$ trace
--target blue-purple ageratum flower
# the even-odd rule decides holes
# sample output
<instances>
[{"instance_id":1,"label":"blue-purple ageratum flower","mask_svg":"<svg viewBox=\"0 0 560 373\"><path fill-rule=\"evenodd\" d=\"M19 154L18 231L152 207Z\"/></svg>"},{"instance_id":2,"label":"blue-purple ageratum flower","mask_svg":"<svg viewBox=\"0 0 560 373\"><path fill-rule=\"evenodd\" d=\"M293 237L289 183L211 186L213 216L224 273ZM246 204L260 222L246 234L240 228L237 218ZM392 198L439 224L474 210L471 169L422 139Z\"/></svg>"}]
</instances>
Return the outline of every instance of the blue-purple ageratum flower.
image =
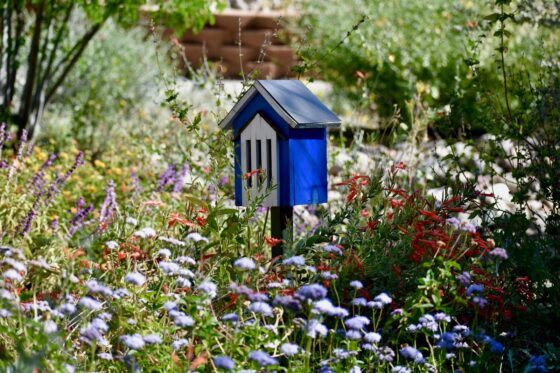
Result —
<instances>
[{"instance_id":1,"label":"blue-purple ageratum flower","mask_svg":"<svg viewBox=\"0 0 560 373\"><path fill-rule=\"evenodd\" d=\"M484 290L484 286L481 284L473 284L469 286L468 287L466 292L468 296L474 293L482 293Z\"/></svg>"},{"instance_id":2,"label":"blue-purple ageratum flower","mask_svg":"<svg viewBox=\"0 0 560 373\"><path fill-rule=\"evenodd\" d=\"M325 298L325 299L320 300L313 303L313 309L315 312L341 318L347 317L350 314L347 310L341 307L335 306L332 303L329 299Z\"/></svg>"},{"instance_id":3,"label":"blue-purple ageratum flower","mask_svg":"<svg viewBox=\"0 0 560 373\"><path fill-rule=\"evenodd\" d=\"M216 297L217 293L217 286L214 282L210 281L204 281L196 288L206 294L208 297L212 298Z\"/></svg>"},{"instance_id":4,"label":"blue-purple ageratum flower","mask_svg":"<svg viewBox=\"0 0 560 373\"><path fill-rule=\"evenodd\" d=\"M217 356L213 358L214 365L218 368L226 371L230 371L234 369L235 367L235 362L228 356Z\"/></svg>"},{"instance_id":5,"label":"blue-purple ageratum flower","mask_svg":"<svg viewBox=\"0 0 560 373\"><path fill-rule=\"evenodd\" d=\"M297 344L291 343L285 343L280 346L280 350L284 355L288 356L292 356L296 355L299 351L299 347Z\"/></svg>"},{"instance_id":6,"label":"blue-purple ageratum flower","mask_svg":"<svg viewBox=\"0 0 560 373\"><path fill-rule=\"evenodd\" d=\"M78 304L83 307L92 310L98 310L102 308L102 303L90 297L86 296L82 297L78 303Z\"/></svg>"},{"instance_id":7,"label":"blue-purple ageratum flower","mask_svg":"<svg viewBox=\"0 0 560 373\"><path fill-rule=\"evenodd\" d=\"M416 363L421 364L425 362L425 360L421 352L415 348L410 346L406 346L402 348L399 351L402 356L407 359L412 360Z\"/></svg>"},{"instance_id":8,"label":"blue-purple ageratum flower","mask_svg":"<svg viewBox=\"0 0 560 373\"><path fill-rule=\"evenodd\" d=\"M138 334L135 334L131 335L124 335L120 337L120 339L125 345L131 349L135 350L139 350L145 346L145 342L142 336Z\"/></svg>"},{"instance_id":9,"label":"blue-purple ageratum flower","mask_svg":"<svg viewBox=\"0 0 560 373\"><path fill-rule=\"evenodd\" d=\"M346 320L345 320L344 324L349 328L359 330L370 324L370 320L367 318L363 316L355 316Z\"/></svg>"},{"instance_id":10,"label":"blue-purple ageratum flower","mask_svg":"<svg viewBox=\"0 0 560 373\"><path fill-rule=\"evenodd\" d=\"M137 286L141 286L145 284L146 278L144 275L138 272L131 272L126 275L125 280L127 282Z\"/></svg>"},{"instance_id":11,"label":"blue-purple ageratum flower","mask_svg":"<svg viewBox=\"0 0 560 373\"><path fill-rule=\"evenodd\" d=\"M506 250L502 248L498 247L497 247L493 249L489 252L489 255L492 255L491 256L505 260L508 259L508 255Z\"/></svg>"},{"instance_id":12,"label":"blue-purple ageratum flower","mask_svg":"<svg viewBox=\"0 0 560 373\"><path fill-rule=\"evenodd\" d=\"M258 313L263 315L264 316L272 316L273 314L272 309L267 303L263 302L254 302L249 305L249 310L255 313Z\"/></svg>"},{"instance_id":13,"label":"blue-purple ageratum flower","mask_svg":"<svg viewBox=\"0 0 560 373\"><path fill-rule=\"evenodd\" d=\"M287 258L282 261L282 264L288 266L294 266L298 267L306 265L305 264L305 258L302 256L297 255L299 256L294 256Z\"/></svg>"},{"instance_id":14,"label":"blue-purple ageratum flower","mask_svg":"<svg viewBox=\"0 0 560 373\"><path fill-rule=\"evenodd\" d=\"M327 335L328 329L319 321L315 319L311 319L307 324L305 330L306 328L306 334L310 337L314 339L318 337L323 337Z\"/></svg>"},{"instance_id":15,"label":"blue-purple ageratum flower","mask_svg":"<svg viewBox=\"0 0 560 373\"><path fill-rule=\"evenodd\" d=\"M362 282L358 281L359 280L354 280L349 283L350 286L357 290L364 288Z\"/></svg>"},{"instance_id":16,"label":"blue-purple ageratum flower","mask_svg":"<svg viewBox=\"0 0 560 373\"><path fill-rule=\"evenodd\" d=\"M244 257L239 259L238 259L234 262L234 266L239 269L245 271L255 270L256 266L255 262L250 258Z\"/></svg>"},{"instance_id":17,"label":"blue-purple ageratum flower","mask_svg":"<svg viewBox=\"0 0 560 373\"><path fill-rule=\"evenodd\" d=\"M150 344L158 344L162 343L162 339L160 335L155 333L153 334L149 334L144 336L143 339L145 343Z\"/></svg>"},{"instance_id":18,"label":"blue-purple ageratum flower","mask_svg":"<svg viewBox=\"0 0 560 373\"><path fill-rule=\"evenodd\" d=\"M457 279L462 286L467 287L471 282L471 276L469 272L463 271L459 276L458 274Z\"/></svg>"},{"instance_id":19,"label":"blue-purple ageratum flower","mask_svg":"<svg viewBox=\"0 0 560 373\"><path fill-rule=\"evenodd\" d=\"M263 351L257 350L256 351L252 351L249 355L249 359L254 361L258 363L261 367L265 367L267 366L280 364L278 360L272 357L267 353Z\"/></svg>"},{"instance_id":20,"label":"blue-purple ageratum flower","mask_svg":"<svg viewBox=\"0 0 560 373\"><path fill-rule=\"evenodd\" d=\"M319 284L311 284L309 285L305 285L299 288L296 293L297 296L304 299L316 300L320 300L326 297L327 293L327 289Z\"/></svg>"}]
</instances>

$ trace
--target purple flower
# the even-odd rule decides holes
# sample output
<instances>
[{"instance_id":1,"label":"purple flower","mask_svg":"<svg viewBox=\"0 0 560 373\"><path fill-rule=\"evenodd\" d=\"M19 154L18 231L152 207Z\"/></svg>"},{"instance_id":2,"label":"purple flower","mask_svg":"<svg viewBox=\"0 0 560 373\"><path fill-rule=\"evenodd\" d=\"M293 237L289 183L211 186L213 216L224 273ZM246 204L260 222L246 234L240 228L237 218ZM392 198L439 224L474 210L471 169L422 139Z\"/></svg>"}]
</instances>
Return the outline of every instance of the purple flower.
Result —
<instances>
[{"instance_id":1,"label":"purple flower","mask_svg":"<svg viewBox=\"0 0 560 373\"><path fill-rule=\"evenodd\" d=\"M425 362L425 360L421 352L416 349L415 348L410 346L402 347L399 351L401 355L407 359L412 360L416 363L421 364Z\"/></svg>"},{"instance_id":2,"label":"purple flower","mask_svg":"<svg viewBox=\"0 0 560 373\"><path fill-rule=\"evenodd\" d=\"M357 298L354 298L351 302L352 305L355 306L366 306L367 304L367 300L365 298L361 297Z\"/></svg>"},{"instance_id":3,"label":"purple flower","mask_svg":"<svg viewBox=\"0 0 560 373\"><path fill-rule=\"evenodd\" d=\"M144 275L138 272L131 272L126 275L125 280L127 282L137 286L141 286L145 284L146 278Z\"/></svg>"},{"instance_id":4,"label":"purple flower","mask_svg":"<svg viewBox=\"0 0 560 373\"><path fill-rule=\"evenodd\" d=\"M472 302L478 306L478 307L483 308L488 304L488 300L486 298L478 296L474 296L472 299Z\"/></svg>"},{"instance_id":5,"label":"purple flower","mask_svg":"<svg viewBox=\"0 0 560 373\"><path fill-rule=\"evenodd\" d=\"M145 346L145 342L141 335L137 334L132 334L134 335L124 335L120 337L120 339L125 345L131 349L135 350L139 350Z\"/></svg>"},{"instance_id":6,"label":"purple flower","mask_svg":"<svg viewBox=\"0 0 560 373\"><path fill-rule=\"evenodd\" d=\"M277 365L279 364L278 360L272 357L267 353L263 351L257 350L256 351L252 351L249 355L249 359L250 359L256 362L262 367L273 365Z\"/></svg>"},{"instance_id":7,"label":"purple flower","mask_svg":"<svg viewBox=\"0 0 560 373\"><path fill-rule=\"evenodd\" d=\"M249 310L255 313L259 313L263 315L264 316L272 316L273 314L272 309L267 303L263 302L254 302L249 305Z\"/></svg>"},{"instance_id":8,"label":"purple flower","mask_svg":"<svg viewBox=\"0 0 560 373\"><path fill-rule=\"evenodd\" d=\"M307 323L306 328L306 334L310 337L314 339L318 337L323 337L327 335L328 329L316 319L312 319Z\"/></svg>"},{"instance_id":9,"label":"purple flower","mask_svg":"<svg viewBox=\"0 0 560 373\"><path fill-rule=\"evenodd\" d=\"M326 297L327 293L327 289L319 284L311 284L309 285L305 285L299 288L296 293L297 296L303 299L320 300Z\"/></svg>"},{"instance_id":10,"label":"purple flower","mask_svg":"<svg viewBox=\"0 0 560 373\"><path fill-rule=\"evenodd\" d=\"M434 317L435 316L433 316L429 314L425 314L419 318L419 326L430 331L435 332L438 330L438 325Z\"/></svg>"},{"instance_id":11,"label":"purple flower","mask_svg":"<svg viewBox=\"0 0 560 373\"><path fill-rule=\"evenodd\" d=\"M384 346L375 351L376 356L377 358L381 363L386 362L390 362L394 361L395 353L390 347Z\"/></svg>"},{"instance_id":12,"label":"purple flower","mask_svg":"<svg viewBox=\"0 0 560 373\"><path fill-rule=\"evenodd\" d=\"M305 264L305 258L302 256L292 256L292 257L284 259L282 262L283 265L290 266L295 266L297 267L306 265Z\"/></svg>"},{"instance_id":13,"label":"purple flower","mask_svg":"<svg viewBox=\"0 0 560 373\"><path fill-rule=\"evenodd\" d=\"M388 305L392 303L392 298L387 295L385 292L381 293L374 298L374 301L379 302L380 302L384 305Z\"/></svg>"},{"instance_id":14,"label":"purple flower","mask_svg":"<svg viewBox=\"0 0 560 373\"><path fill-rule=\"evenodd\" d=\"M381 336L379 333L373 332L369 332L365 334L363 338L366 342L374 344L380 342L381 340Z\"/></svg>"},{"instance_id":15,"label":"purple flower","mask_svg":"<svg viewBox=\"0 0 560 373\"><path fill-rule=\"evenodd\" d=\"M234 322L234 323L239 321L239 318L237 314L233 313L229 313L222 316L221 319L226 322Z\"/></svg>"},{"instance_id":16,"label":"purple flower","mask_svg":"<svg viewBox=\"0 0 560 373\"><path fill-rule=\"evenodd\" d=\"M473 224L469 223L463 223L461 226L461 230L472 233L476 233L476 228Z\"/></svg>"},{"instance_id":17,"label":"purple flower","mask_svg":"<svg viewBox=\"0 0 560 373\"><path fill-rule=\"evenodd\" d=\"M109 180L106 190L106 195L101 208L99 218L100 223L105 223L110 221L114 214L117 209L116 196L115 192L115 188L113 180Z\"/></svg>"},{"instance_id":18,"label":"purple flower","mask_svg":"<svg viewBox=\"0 0 560 373\"><path fill-rule=\"evenodd\" d=\"M469 272L464 271L461 275L457 276L457 279L462 286L466 287L470 284L471 280L471 276Z\"/></svg>"},{"instance_id":19,"label":"purple flower","mask_svg":"<svg viewBox=\"0 0 560 373\"><path fill-rule=\"evenodd\" d=\"M489 255L499 258L503 259L504 260L508 259L508 255L505 249L497 247L495 248L489 252Z\"/></svg>"},{"instance_id":20,"label":"purple flower","mask_svg":"<svg viewBox=\"0 0 560 373\"><path fill-rule=\"evenodd\" d=\"M235 363L230 357L226 356L218 356L213 358L213 361L216 367L222 369L226 371L230 371L234 369L235 367Z\"/></svg>"},{"instance_id":21,"label":"purple flower","mask_svg":"<svg viewBox=\"0 0 560 373\"><path fill-rule=\"evenodd\" d=\"M410 368L403 366L398 365L400 366L395 366L391 369L391 373L411 373L411 372Z\"/></svg>"},{"instance_id":22,"label":"purple flower","mask_svg":"<svg viewBox=\"0 0 560 373\"><path fill-rule=\"evenodd\" d=\"M198 242L203 241L207 243L209 242L208 238L207 238L196 232L191 232L193 233L189 233L186 238L195 242Z\"/></svg>"},{"instance_id":23,"label":"purple flower","mask_svg":"<svg viewBox=\"0 0 560 373\"><path fill-rule=\"evenodd\" d=\"M348 316L349 312L345 309L341 307L335 307L330 300L325 298L321 300L314 302L313 307L313 311L335 317L343 318Z\"/></svg>"},{"instance_id":24,"label":"purple flower","mask_svg":"<svg viewBox=\"0 0 560 373\"><path fill-rule=\"evenodd\" d=\"M100 284L95 280L88 280L85 285L91 293L98 293L103 294L103 295L108 297L113 295L113 291L109 288L101 284Z\"/></svg>"},{"instance_id":25,"label":"purple flower","mask_svg":"<svg viewBox=\"0 0 560 373\"><path fill-rule=\"evenodd\" d=\"M469 286L466 291L467 295L471 295L473 293L482 293L484 290L484 286L481 284L473 284Z\"/></svg>"},{"instance_id":26,"label":"purple flower","mask_svg":"<svg viewBox=\"0 0 560 373\"><path fill-rule=\"evenodd\" d=\"M180 314L175 317L174 318L174 324L180 327L192 327L195 323L194 319L191 317L187 315L183 314Z\"/></svg>"},{"instance_id":27,"label":"purple flower","mask_svg":"<svg viewBox=\"0 0 560 373\"><path fill-rule=\"evenodd\" d=\"M157 256L167 258L171 257L172 254L170 250L166 248L165 248L158 250Z\"/></svg>"},{"instance_id":28,"label":"purple flower","mask_svg":"<svg viewBox=\"0 0 560 373\"><path fill-rule=\"evenodd\" d=\"M274 299L272 303L274 304L272 305L278 305L297 312L298 311L302 308L300 303L298 300L291 296L287 295L286 296L282 295L277 295Z\"/></svg>"},{"instance_id":29,"label":"purple flower","mask_svg":"<svg viewBox=\"0 0 560 373\"><path fill-rule=\"evenodd\" d=\"M326 272L321 272L321 278L325 280L334 280L338 278L338 275L336 274L334 274L329 271L324 271Z\"/></svg>"},{"instance_id":30,"label":"purple flower","mask_svg":"<svg viewBox=\"0 0 560 373\"><path fill-rule=\"evenodd\" d=\"M198 287L198 290L202 291L204 293L209 297L211 298L215 298L217 294L217 286L214 282L210 281L204 281L206 282L202 282Z\"/></svg>"},{"instance_id":31,"label":"purple flower","mask_svg":"<svg viewBox=\"0 0 560 373\"><path fill-rule=\"evenodd\" d=\"M334 245L327 245L322 247L323 251L327 252L328 253L335 253L340 255L342 254L342 250L338 247Z\"/></svg>"},{"instance_id":32,"label":"purple flower","mask_svg":"<svg viewBox=\"0 0 560 373\"><path fill-rule=\"evenodd\" d=\"M370 320L368 318L361 316L356 316L349 319L345 320L344 324L349 328L359 330L364 328L365 326L370 324Z\"/></svg>"},{"instance_id":33,"label":"purple flower","mask_svg":"<svg viewBox=\"0 0 560 373\"><path fill-rule=\"evenodd\" d=\"M458 229L461 223L460 220L455 217L451 217L451 218L446 219L446 223L453 226L454 229Z\"/></svg>"},{"instance_id":34,"label":"purple flower","mask_svg":"<svg viewBox=\"0 0 560 373\"><path fill-rule=\"evenodd\" d=\"M245 257L238 259L234 262L234 266L239 269L245 271L249 271L253 270L257 267L255 263L252 259Z\"/></svg>"},{"instance_id":35,"label":"purple flower","mask_svg":"<svg viewBox=\"0 0 560 373\"><path fill-rule=\"evenodd\" d=\"M359 281L358 280L354 280L349 283L350 286L357 290L359 290L363 288L363 284Z\"/></svg>"},{"instance_id":36,"label":"purple flower","mask_svg":"<svg viewBox=\"0 0 560 373\"><path fill-rule=\"evenodd\" d=\"M3 274L3 278L16 282L22 281L23 280L23 276L20 275L20 273L13 269L7 269Z\"/></svg>"},{"instance_id":37,"label":"purple flower","mask_svg":"<svg viewBox=\"0 0 560 373\"><path fill-rule=\"evenodd\" d=\"M158 344L162 343L162 339L160 335L158 334L150 334L143 337L144 342L148 344Z\"/></svg>"},{"instance_id":38,"label":"purple flower","mask_svg":"<svg viewBox=\"0 0 560 373\"><path fill-rule=\"evenodd\" d=\"M439 312L435 314L434 317L436 321L440 321L447 322L447 323L451 322L451 317L448 315L442 312Z\"/></svg>"},{"instance_id":39,"label":"purple flower","mask_svg":"<svg viewBox=\"0 0 560 373\"><path fill-rule=\"evenodd\" d=\"M174 183L177 177L177 172L174 164L170 164L167 168L160 176L158 184L158 192L162 192L166 186L171 184Z\"/></svg>"},{"instance_id":40,"label":"purple flower","mask_svg":"<svg viewBox=\"0 0 560 373\"><path fill-rule=\"evenodd\" d=\"M157 235L155 230L153 228L149 227L145 227L133 233L134 236L146 239L147 238L155 237Z\"/></svg>"},{"instance_id":41,"label":"purple flower","mask_svg":"<svg viewBox=\"0 0 560 373\"><path fill-rule=\"evenodd\" d=\"M92 320L91 325L97 329L98 330L104 333L108 331L109 330L109 326L108 325L103 319L97 317Z\"/></svg>"},{"instance_id":42,"label":"purple flower","mask_svg":"<svg viewBox=\"0 0 560 373\"><path fill-rule=\"evenodd\" d=\"M176 339L173 343L172 341L171 347L175 350L178 350L183 347L189 344L189 343L188 339L182 338L177 340Z\"/></svg>"},{"instance_id":43,"label":"purple flower","mask_svg":"<svg viewBox=\"0 0 560 373\"><path fill-rule=\"evenodd\" d=\"M103 360L109 361L113 360L113 356L109 353L105 352L102 352L97 354L97 357Z\"/></svg>"},{"instance_id":44,"label":"purple flower","mask_svg":"<svg viewBox=\"0 0 560 373\"><path fill-rule=\"evenodd\" d=\"M184 184L184 180L187 174L190 170L189 164L185 161L181 172L177 178L174 186L172 194L175 196L176 195L182 191Z\"/></svg>"},{"instance_id":45,"label":"purple flower","mask_svg":"<svg viewBox=\"0 0 560 373\"><path fill-rule=\"evenodd\" d=\"M347 339L354 340L360 340L362 337L361 332L357 330L352 329L345 332L345 336Z\"/></svg>"},{"instance_id":46,"label":"purple flower","mask_svg":"<svg viewBox=\"0 0 560 373\"><path fill-rule=\"evenodd\" d=\"M162 262L159 262L158 266L164 274L169 275L173 275L178 273L180 269L179 265L173 262L164 261L160 261Z\"/></svg>"},{"instance_id":47,"label":"purple flower","mask_svg":"<svg viewBox=\"0 0 560 373\"><path fill-rule=\"evenodd\" d=\"M81 298L78 304L83 307L92 310L99 310L102 308L102 304L96 300L90 297L86 296L82 298Z\"/></svg>"},{"instance_id":48,"label":"purple flower","mask_svg":"<svg viewBox=\"0 0 560 373\"><path fill-rule=\"evenodd\" d=\"M285 343L280 346L280 350L284 355L288 356L292 356L296 355L299 351L299 347L297 344L289 343Z\"/></svg>"}]
</instances>

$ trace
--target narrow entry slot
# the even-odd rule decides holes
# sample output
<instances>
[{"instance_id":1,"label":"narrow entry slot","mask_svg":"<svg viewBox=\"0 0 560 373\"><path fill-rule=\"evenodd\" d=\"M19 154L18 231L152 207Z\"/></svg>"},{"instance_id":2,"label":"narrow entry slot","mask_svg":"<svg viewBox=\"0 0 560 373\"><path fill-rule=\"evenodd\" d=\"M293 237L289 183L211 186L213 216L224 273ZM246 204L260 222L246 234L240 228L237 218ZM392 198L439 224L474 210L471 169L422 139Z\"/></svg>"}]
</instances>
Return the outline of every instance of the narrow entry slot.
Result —
<instances>
[{"instance_id":1,"label":"narrow entry slot","mask_svg":"<svg viewBox=\"0 0 560 373\"><path fill-rule=\"evenodd\" d=\"M267 138L266 143L267 168L266 170L267 184L267 188L270 188L271 184L272 176L272 140Z\"/></svg>"},{"instance_id":2,"label":"narrow entry slot","mask_svg":"<svg viewBox=\"0 0 560 373\"><path fill-rule=\"evenodd\" d=\"M252 159L251 144L251 140L246 140L246 173L250 175L251 169ZM252 186L252 176L248 177L246 182L247 186L247 188L251 188Z\"/></svg>"},{"instance_id":3,"label":"narrow entry slot","mask_svg":"<svg viewBox=\"0 0 560 373\"><path fill-rule=\"evenodd\" d=\"M259 171L257 174L257 186L260 187L262 183L261 175L260 173L262 170L262 156L261 152L262 147L261 145L262 141L260 140L256 140L256 167Z\"/></svg>"}]
</instances>

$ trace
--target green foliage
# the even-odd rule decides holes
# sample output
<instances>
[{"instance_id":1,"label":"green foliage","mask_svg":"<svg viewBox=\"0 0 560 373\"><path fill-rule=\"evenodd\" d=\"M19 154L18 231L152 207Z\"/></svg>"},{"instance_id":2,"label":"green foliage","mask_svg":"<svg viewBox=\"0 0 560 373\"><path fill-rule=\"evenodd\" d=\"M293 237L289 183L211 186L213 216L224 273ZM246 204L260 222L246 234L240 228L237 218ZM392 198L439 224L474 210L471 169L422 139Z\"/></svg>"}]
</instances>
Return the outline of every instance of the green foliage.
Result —
<instances>
[{"instance_id":1,"label":"green foliage","mask_svg":"<svg viewBox=\"0 0 560 373\"><path fill-rule=\"evenodd\" d=\"M492 30L493 22L503 18L499 13L492 14L483 20L483 16L490 13L487 1L398 1L384 2L353 0L345 2L307 2L300 26L305 32L301 55L303 62L300 66L334 83L336 94L349 97L358 108L377 112L385 119L393 114L395 105L400 108L404 121L410 123L412 119L406 109L406 102L418 96L438 115L432 118L432 126L443 135L454 136L461 132L480 133L485 131L484 121L488 115L487 107L478 105L481 95L492 94L501 88L501 74L495 74L496 43L489 40L480 41L480 37L489 33L513 35L507 42L510 64L523 65L531 69L536 68L543 52L553 54L558 41L558 34L545 27L540 27L526 20L510 24L508 29ZM354 30L362 16L366 20ZM443 115L446 104L449 112ZM352 30L350 35L345 36L348 30Z\"/></svg>"}]
</instances>

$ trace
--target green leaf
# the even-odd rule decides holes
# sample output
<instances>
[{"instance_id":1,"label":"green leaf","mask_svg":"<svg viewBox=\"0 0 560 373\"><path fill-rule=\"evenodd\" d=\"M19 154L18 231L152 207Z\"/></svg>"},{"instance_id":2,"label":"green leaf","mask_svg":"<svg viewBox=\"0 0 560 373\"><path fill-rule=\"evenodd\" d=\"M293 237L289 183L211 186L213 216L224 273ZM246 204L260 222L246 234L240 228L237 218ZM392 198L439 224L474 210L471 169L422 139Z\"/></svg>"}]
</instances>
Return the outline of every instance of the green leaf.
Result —
<instances>
[{"instance_id":1,"label":"green leaf","mask_svg":"<svg viewBox=\"0 0 560 373\"><path fill-rule=\"evenodd\" d=\"M485 20L487 20L491 22L495 22L499 19L501 14L499 13L493 13L488 15L483 18Z\"/></svg>"}]
</instances>

